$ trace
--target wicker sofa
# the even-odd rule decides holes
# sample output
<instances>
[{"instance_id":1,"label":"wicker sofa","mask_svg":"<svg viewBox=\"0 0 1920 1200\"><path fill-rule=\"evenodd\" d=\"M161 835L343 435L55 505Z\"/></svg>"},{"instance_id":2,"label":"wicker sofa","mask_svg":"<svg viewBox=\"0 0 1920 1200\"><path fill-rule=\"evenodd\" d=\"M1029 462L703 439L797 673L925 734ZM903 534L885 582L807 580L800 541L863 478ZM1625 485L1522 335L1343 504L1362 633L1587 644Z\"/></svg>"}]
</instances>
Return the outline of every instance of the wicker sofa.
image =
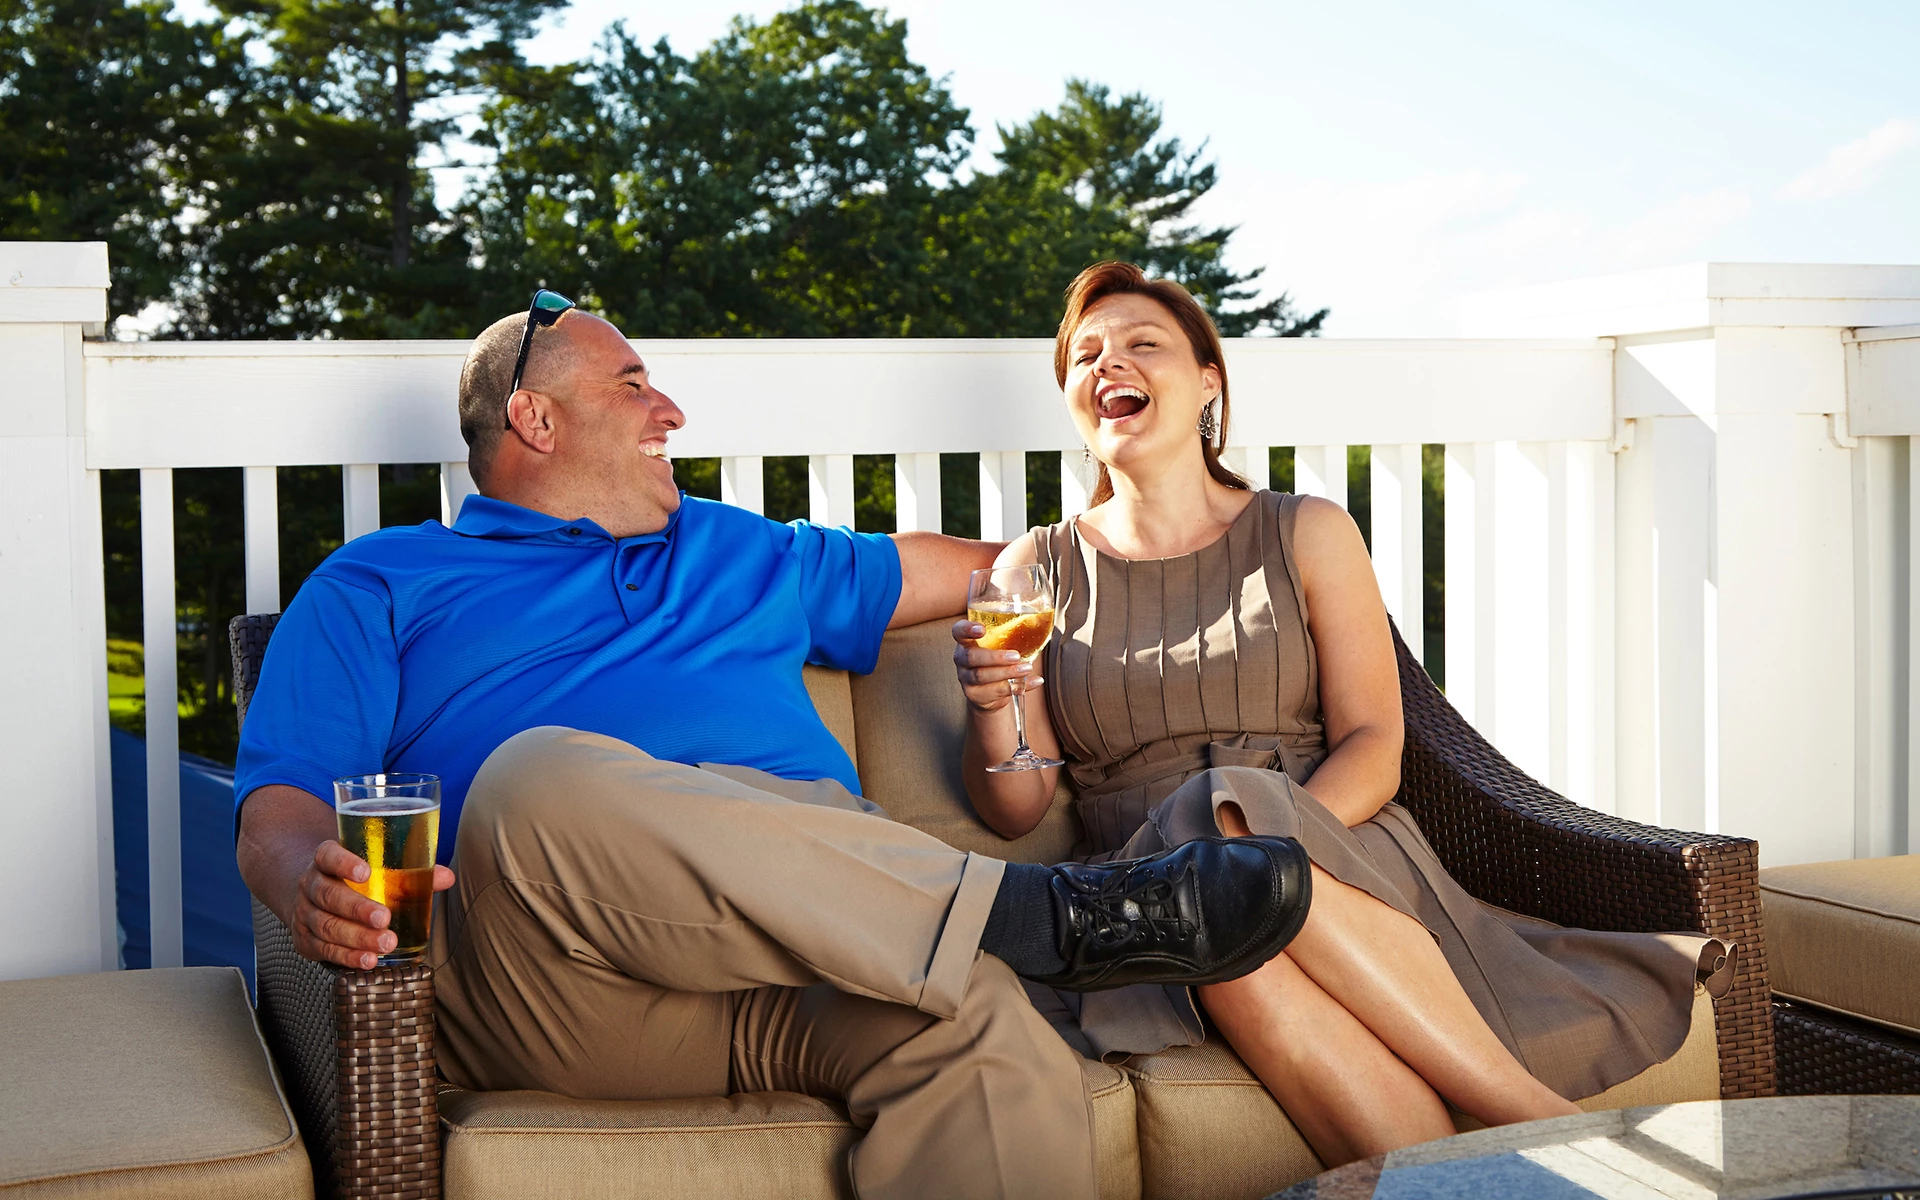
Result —
<instances>
[{"instance_id":1,"label":"wicker sofa","mask_svg":"<svg viewBox=\"0 0 1920 1200\"><path fill-rule=\"evenodd\" d=\"M693 1195L849 1196L843 1155L860 1134L834 1102L781 1092L682 1101L584 1102L535 1092L469 1093L435 1083L432 978L423 966L344 973L297 958L281 924L257 904L258 1016L284 1076L313 1159L320 1195L483 1197ZM1733 987L1717 1002L1697 994L1693 1033L1676 1057L1582 1104L1592 1110L1692 1099L1770 1095L1774 1089L1773 1035L1753 841L1651 828L1578 807L1521 773L1471 729L1401 644L1400 669L1407 724L1400 802L1412 812L1448 868L1477 897L1564 924L1633 931L1697 930L1741 945ZM1102 1194L1117 1197L1260 1197L1322 1169L1282 1111L1227 1047L1213 1041L1114 1064L1084 1063L1095 1119ZM807 685L825 721L855 757L865 791L897 818L963 848L1021 861L1059 861L1076 838L1064 787L1044 823L1020 840L1003 841L971 815L957 773L962 706L951 674L949 620L891 632L872 676L808 669ZM236 691L243 717L275 617L237 617L231 625Z\"/></svg>"}]
</instances>

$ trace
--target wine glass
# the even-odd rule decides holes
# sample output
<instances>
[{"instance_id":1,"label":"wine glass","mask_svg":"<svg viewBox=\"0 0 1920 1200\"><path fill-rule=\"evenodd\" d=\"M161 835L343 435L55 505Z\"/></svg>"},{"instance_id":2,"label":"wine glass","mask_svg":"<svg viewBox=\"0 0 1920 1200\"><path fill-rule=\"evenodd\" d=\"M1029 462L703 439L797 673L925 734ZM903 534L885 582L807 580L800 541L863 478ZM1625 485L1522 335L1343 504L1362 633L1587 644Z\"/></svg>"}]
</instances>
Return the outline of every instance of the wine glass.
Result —
<instances>
[{"instance_id":1,"label":"wine glass","mask_svg":"<svg viewBox=\"0 0 1920 1200\"><path fill-rule=\"evenodd\" d=\"M1022 661L1031 664L1049 638L1054 621L1054 601L1042 566L1030 565L975 570L971 573L967 609L968 620L984 628L976 644L985 650L1018 652ZM1019 746L1007 761L984 768L990 772L1024 771L1063 765L1061 760L1035 755L1028 743L1024 713L1024 677L1009 680Z\"/></svg>"}]
</instances>

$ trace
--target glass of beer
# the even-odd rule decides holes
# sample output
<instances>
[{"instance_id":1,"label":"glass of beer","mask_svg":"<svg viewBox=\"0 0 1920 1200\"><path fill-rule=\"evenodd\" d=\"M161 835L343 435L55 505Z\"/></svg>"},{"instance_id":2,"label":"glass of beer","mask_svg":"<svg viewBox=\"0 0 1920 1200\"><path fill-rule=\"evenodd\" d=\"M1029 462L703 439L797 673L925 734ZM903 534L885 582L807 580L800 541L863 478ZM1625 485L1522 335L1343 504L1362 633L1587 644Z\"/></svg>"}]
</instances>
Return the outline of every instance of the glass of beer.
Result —
<instances>
[{"instance_id":1,"label":"glass of beer","mask_svg":"<svg viewBox=\"0 0 1920 1200\"><path fill-rule=\"evenodd\" d=\"M426 952L429 941L440 800L440 779L437 775L388 772L334 780L335 803L340 843L369 864L371 874L365 883L348 882L350 887L390 910L389 928L396 936L395 949L379 958L381 966L415 961Z\"/></svg>"},{"instance_id":2,"label":"glass of beer","mask_svg":"<svg viewBox=\"0 0 1920 1200\"><path fill-rule=\"evenodd\" d=\"M985 630L975 643L985 650L1017 652L1023 662L1032 663L1051 635L1054 617L1054 603L1044 570L1039 564L977 570L971 573L967 618ZM1019 746L1007 761L984 768L990 772L1023 771L1063 765L1061 761L1034 754L1028 743L1024 713L1024 679L1017 677L1009 680Z\"/></svg>"}]
</instances>

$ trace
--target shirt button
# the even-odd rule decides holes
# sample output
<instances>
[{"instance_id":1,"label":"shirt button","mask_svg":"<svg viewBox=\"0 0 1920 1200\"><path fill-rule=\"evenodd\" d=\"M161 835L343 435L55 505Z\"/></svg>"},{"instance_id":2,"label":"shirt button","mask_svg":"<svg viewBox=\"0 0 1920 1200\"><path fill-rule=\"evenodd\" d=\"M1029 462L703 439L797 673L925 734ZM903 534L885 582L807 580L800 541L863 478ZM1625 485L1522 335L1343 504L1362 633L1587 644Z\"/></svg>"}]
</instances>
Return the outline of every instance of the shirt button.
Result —
<instances>
[{"instance_id":1,"label":"shirt button","mask_svg":"<svg viewBox=\"0 0 1920 1200\"><path fill-rule=\"evenodd\" d=\"M581 532L579 528L568 528L567 532L569 536L579 536Z\"/></svg>"},{"instance_id":2,"label":"shirt button","mask_svg":"<svg viewBox=\"0 0 1920 1200\"><path fill-rule=\"evenodd\" d=\"M633 591L638 591L638 585L633 583L627 583L625 586L626 590Z\"/></svg>"}]
</instances>

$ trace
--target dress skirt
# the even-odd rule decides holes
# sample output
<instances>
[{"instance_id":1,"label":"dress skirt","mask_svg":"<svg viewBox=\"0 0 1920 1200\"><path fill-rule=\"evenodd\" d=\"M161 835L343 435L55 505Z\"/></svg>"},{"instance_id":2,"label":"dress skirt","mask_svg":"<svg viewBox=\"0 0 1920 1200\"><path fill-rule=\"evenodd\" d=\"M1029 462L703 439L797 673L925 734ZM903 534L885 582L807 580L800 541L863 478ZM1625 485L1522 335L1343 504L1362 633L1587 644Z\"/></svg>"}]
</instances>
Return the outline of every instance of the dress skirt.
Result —
<instances>
[{"instance_id":1,"label":"dress skirt","mask_svg":"<svg viewBox=\"0 0 1920 1200\"><path fill-rule=\"evenodd\" d=\"M1202 770L1150 811L1147 821L1118 852L1094 857L1128 858L1151 854L1199 837L1219 835L1216 812L1222 804L1236 804L1252 833L1296 838L1322 870L1416 920L1433 935L1458 981L1489 1026L1528 1071L1568 1100L1596 1094L1676 1054L1690 1031L1698 964L1707 939L1695 935L1604 932L1562 927L1473 899L1449 876L1405 809L1390 802L1373 818L1349 830L1305 789L1278 771L1231 766ZM1055 1015L1075 1010L1082 1051L1109 1061L1203 1040L1204 1030L1189 988L1135 987L1039 1001Z\"/></svg>"}]
</instances>

